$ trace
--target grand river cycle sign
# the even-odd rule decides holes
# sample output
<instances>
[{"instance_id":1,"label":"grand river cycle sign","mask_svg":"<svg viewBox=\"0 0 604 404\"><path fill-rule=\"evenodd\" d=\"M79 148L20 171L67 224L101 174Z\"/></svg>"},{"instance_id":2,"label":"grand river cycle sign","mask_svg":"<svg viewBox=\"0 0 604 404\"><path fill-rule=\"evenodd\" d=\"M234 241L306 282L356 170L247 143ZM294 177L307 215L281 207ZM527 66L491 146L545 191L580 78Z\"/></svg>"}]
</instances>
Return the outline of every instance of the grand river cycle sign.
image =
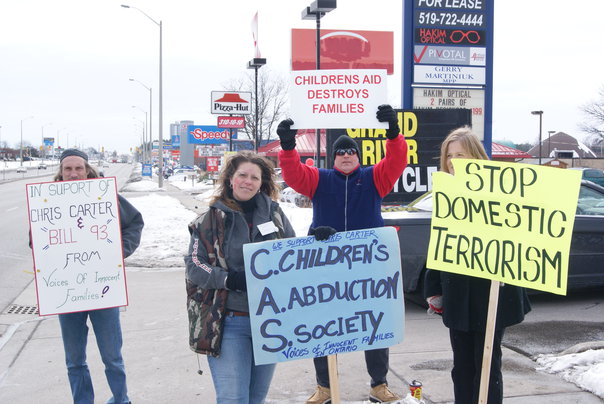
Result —
<instances>
[{"instance_id":1,"label":"grand river cycle sign","mask_svg":"<svg viewBox=\"0 0 604 404\"><path fill-rule=\"evenodd\" d=\"M85 180L27 184L27 197L38 304L40 315L59 314L127 305L126 283L123 260L118 201L115 178L98 178Z\"/></svg>"},{"instance_id":2,"label":"grand river cycle sign","mask_svg":"<svg viewBox=\"0 0 604 404\"><path fill-rule=\"evenodd\" d=\"M403 341L404 311L398 237L394 228L387 227L335 233L327 241L316 241L314 236L269 241L244 245L244 254L254 353L255 365L387 347Z\"/></svg>"}]
</instances>

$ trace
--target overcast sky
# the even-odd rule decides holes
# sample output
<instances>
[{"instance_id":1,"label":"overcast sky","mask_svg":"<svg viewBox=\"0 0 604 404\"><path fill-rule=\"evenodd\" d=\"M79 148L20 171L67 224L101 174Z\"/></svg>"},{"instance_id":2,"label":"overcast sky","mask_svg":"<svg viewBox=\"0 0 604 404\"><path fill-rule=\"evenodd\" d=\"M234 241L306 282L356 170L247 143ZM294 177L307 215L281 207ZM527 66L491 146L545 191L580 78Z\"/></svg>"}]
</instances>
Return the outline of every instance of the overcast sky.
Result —
<instances>
[{"instance_id":1,"label":"overcast sky","mask_svg":"<svg viewBox=\"0 0 604 404\"><path fill-rule=\"evenodd\" d=\"M291 28L315 28L315 22L301 20L301 12L312 0L233 0L227 1L143 0L20 0L0 3L0 141L18 146L23 119L23 139L36 146L41 144L42 135L58 137L60 146L103 147L107 150L125 151L140 142L144 112L149 110L149 92L141 85L128 79L133 78L153 89L153 132L156 139L158 131L158 64L159 28L139 11L119 7L123 3L139 8L157 21L162 20L164 45L163 85L164 138L169 137L169 124L181 120L194 120L196 124L214 125L217 118L209 113L211 91L223 90L225 84L247 73L246 64L254 55L250 19L259 10L259 40L262 57L268 58L266 68L288 80L289 74ZM543 110L543 136L550 130L561 131L583 138L578 126L583 117L578 107L596 99L604 80L601 73L604 58L599 43L604 36L604 26L600 20L604 12L604 0L584 0L573 3L542 0L495 0L494 92L493 139L536 143L539 134L538 117L529 114L533 110ZM322 28L394 31L395 74L388 79L388 101L396 107L401 105L400 96L402 0L338 0L338 8L322 19Z\"/></svg>"}]
</instances>

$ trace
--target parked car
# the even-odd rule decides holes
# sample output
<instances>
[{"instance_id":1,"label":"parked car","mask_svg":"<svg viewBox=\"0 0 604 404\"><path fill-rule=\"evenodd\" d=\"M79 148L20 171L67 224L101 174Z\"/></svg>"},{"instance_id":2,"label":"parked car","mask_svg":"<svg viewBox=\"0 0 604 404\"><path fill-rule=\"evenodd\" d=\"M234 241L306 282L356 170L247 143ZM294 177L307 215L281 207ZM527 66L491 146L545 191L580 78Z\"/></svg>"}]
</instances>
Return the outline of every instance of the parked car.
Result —
<instances>
[{"instance_id":1,"label":"parked car","mask_svg":"<svg viewBox=\"0 0 604 404\"><path fill-rule=\"evenodd\" d=\"M582 181L580 190L571 243L568 275L568 289L578 289L583 287L604 286L604 188L589 181ZM432 209L432 193L426 193L405 207L402 212L384 213L385 225L396 227L399 238L404 289L405 293L422 292L424 274L426 270L426 258L429 244Z\"/></svg>"},{"instance_id":2,"label":"parked car","mask_svg":"<svg viewBox=\"0 0 604 404\"><path fill-rule=\"evenodd\" d=\"M16 172L19 173L23 173L27 172L27 168L23 166L19 166L18 168L17 166Z\"/></svg>"},{"instance_id":3,"label":"parked car","mask_svg":"<svg viewBox=\"0 0 604 404\"><path fill-rule=\"evenodd\" d=\"M45 163L41 163L38 165L38 169L47 169L47 165Z\"/></svg>"},{"instance_id":4,"label":"parked car","mask_svg":"<svg viewBox=\"0 0 604 404\"><path fill-rule=\"evenodd\" d=\"M311 207L312 203L309 198L297 192L290 187L287 187L280 192L280 202L287 202L295 204L295 206L303 208Z\"/></svg>"},{"instance_id":5,"label":"parked car","mask_svg":"<svg viewBox=\"0 0 604 404\"><path fill-rule=\"evenodd\" d=\"M604 186L604 171L599 169L591 168L571 168L577 170L582 170L582 179L590 181L595 183L601 186Z\"/></svg>"}]
</instances>

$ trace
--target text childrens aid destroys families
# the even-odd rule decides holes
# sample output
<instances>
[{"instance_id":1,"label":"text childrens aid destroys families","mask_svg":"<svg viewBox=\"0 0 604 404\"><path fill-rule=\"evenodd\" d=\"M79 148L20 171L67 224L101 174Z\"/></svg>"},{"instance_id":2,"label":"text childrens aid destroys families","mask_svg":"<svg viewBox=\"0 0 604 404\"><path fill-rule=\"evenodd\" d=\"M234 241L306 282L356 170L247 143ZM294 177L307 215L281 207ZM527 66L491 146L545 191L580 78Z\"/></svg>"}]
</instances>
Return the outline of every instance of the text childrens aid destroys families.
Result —
<instances>
[{"instance_id":1,"label":"text childrens aid destroys families","mask_svg":"<svg viewBox=\"0 0 604 404\"><path fill-rule=\"evenodd\" d=\"M433 173L433 208L430 241L427 262L428 268L488 279L558 294L566 294L570 245L580 185L580 172L576 171L522 164L476 160L454 159L455 176L441 172Z\"/></svg>"},{"instance_id":2,"label":"text childrens aid destroys families","mask_svg":"<svg viewBox=\"0 0 604 404\"><path fill-rule=\"evenodd\" d=\"M123 259L119 213L115 177L86 180L27 184L27 196L39 311L40 315L59 314L127 305L127 295Z\"/></svg>"},{"instance_id":3,"label":"text childrens aid destroys families","mask_svg":"<svg viewBox=\"0 0 604 404\"><path fill-rule=\"evenodd\" d=\"M387 103L386 70L374 69L363 69L361 70L334 70L294 71L291 75L290 95L291 115L294 122L293 128L322 128L326 129L345 128L387 128L389 124L376 121L376 112L379 105Z\"/></svg>"},{"instance_id":4,"label":"text childrens aid destroys families","mask_svg":"<svg viewBox=\"0 0 604 404\"><path fill-rule=\"evenodd\" d=\"M269 241L244 245L248 299L255 361L256 365L372 349L385 348L403 340L404 310L398 237L394 228L385 227L336 233L324 241L317 241L314 236Z\"/></svg>"}]
</instances>

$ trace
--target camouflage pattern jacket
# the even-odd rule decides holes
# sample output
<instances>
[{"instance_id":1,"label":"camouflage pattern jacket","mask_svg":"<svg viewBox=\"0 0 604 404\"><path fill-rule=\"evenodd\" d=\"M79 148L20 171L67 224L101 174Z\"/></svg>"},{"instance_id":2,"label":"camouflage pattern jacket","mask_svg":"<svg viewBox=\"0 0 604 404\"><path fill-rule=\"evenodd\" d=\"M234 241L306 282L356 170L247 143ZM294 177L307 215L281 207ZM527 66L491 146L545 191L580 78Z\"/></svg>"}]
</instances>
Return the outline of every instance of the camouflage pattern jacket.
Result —
<instances>
[{"instance_id":1,"label":"camouflage pattern jacket","mask_svg":"<svg viewBox=\"0 0 604 404\"><path fill-rule=\"evenodd\" d=\"M242 212L233 210L219 200L189 225L191 239L188 253L185 257L186 271L187 304L189 320L189 343L192 350L199 353L215 356L219 356L222 337L222 327L224 315L227 310L249 312L246 292L232 291L227 290L225 285L227 276L230 271L244 271L243 245L252 242L257 242L280 238L295 237L295 232L278 204L262 193L256 196L256 201L251 230ZM274 223L278 231L263 236L257 226L270 221Z\"/></svg>"}]
</instances>

